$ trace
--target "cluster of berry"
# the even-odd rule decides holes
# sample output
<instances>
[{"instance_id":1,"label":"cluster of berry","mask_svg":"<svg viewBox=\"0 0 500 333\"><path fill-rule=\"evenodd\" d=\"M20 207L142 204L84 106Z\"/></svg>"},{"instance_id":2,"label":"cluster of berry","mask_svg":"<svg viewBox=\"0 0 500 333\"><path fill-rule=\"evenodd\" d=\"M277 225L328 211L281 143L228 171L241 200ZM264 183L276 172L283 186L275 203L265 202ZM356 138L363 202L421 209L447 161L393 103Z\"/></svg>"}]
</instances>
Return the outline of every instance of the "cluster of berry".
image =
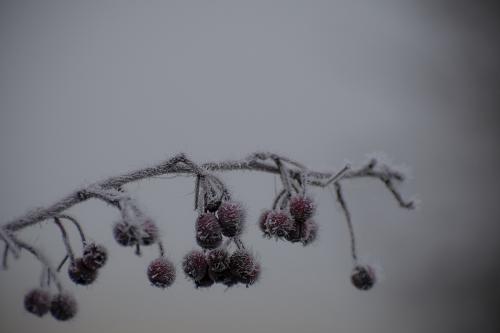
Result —
<instances>
[{"instance_id":1,"label":"cluster of berry","mask_svg":"<svg viewBox=\"0 0 500 333\"><path fill-rule=\"evenodd\" d=\"M313 242L317 238L318 225L312 218L315 212L315 205L311 198L301 195L296 195L291 197L287 208L270 210L265 210L259 218L259 227L263 233L263 237L286 240L293 243L300 242L305 246Z\"/></svg>"},{"instance_id":2,"label":"cluster of berry","mask_svg":"<svg viewBox=\"0 0 500 333\"><path fill-rule=\"evenodd\" d=\"M104 246L93 243L85 245L82 257L74 258L71 262L68 268L68 274L70 278L74 283L82 285L88 285L94 282L97 277L99 268L103 267L107 260L107 252Z\"/></svg>"},{"instance_id":3,"label":"cluster of berry","mask_svg":"<svg viewBox=\"0 0 500 333\"><path fill-rule=\"evenodd\" d=\"M24 305L26 310L31 313L40 317L44 316L46 313L50 312L55 319L62 321L68 320L74 317L77 311L77 303L73 296L67 293L62 293L52 296L48 290L44 288L37 288L32 290L24 297Z\"/></svg>"},{"instance_id":4,"label":"cluster of berry","mask_svg":"<svg viewBox=\"0 0 500 333\"><path fill-rule=\"evenodd\" d=\"M208 287L216 283L221 283L228 287L232 286L238 283L242 283L248 286L254 284L258 279L261 271L259 263L249 250L245 249L239 237L244 229L246 213L241 203L228 200L224 200L218 204L207 205L205 212L198 216L195 227L197 244L204 250L192 250L183 259L182 268L187 277L193 281L196 287ZM224 236L234 242L238 249L231 254L223 243Z\"/></svg>"}]
</instances>

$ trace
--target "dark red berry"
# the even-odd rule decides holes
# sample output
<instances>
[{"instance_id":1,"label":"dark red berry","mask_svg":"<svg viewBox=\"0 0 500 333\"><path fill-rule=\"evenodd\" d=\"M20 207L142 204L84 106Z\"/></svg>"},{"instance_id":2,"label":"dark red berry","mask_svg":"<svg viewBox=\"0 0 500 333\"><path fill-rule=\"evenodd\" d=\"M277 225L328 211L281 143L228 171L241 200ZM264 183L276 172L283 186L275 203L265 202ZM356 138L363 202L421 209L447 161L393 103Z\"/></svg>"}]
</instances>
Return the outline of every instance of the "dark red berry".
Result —
<instances>
[{"instance_id":1,"label":"dark red berry","mask_svg":"<svg viewBox=\"0 0 500 333\"><path fill-rule=\"evenodd\" d=\"M217 214L222 231L222 234L227 237L233 237L239 235L243 230L245 218L245 211L241 203L230 201L223 201L218 210Z\"/></svg>"},{"instance_id":2,"label":"dark red berry","mask_svg":"<svg viewBox=\"0 0 500 333\"><path fill-rule=\"evenodd\" d=\"M84 247L83 252L83 262L85 266L92 270L96 270L104 266L107 260L107 252L105 247L101 245L94 243L89 243Z\"/></svg>"},{"instance_id":3,"label":"dark red berry","mask_svg":"<svg viewBox=\"0 0 500 333\"><path fill-rule=\"evenodd\" d=\"M49 311L51 302L51 297L50 293L46 290L39 288L37 288L32 290L25 296L24 301L24 306L27 311L31 313L40 317L44 315Z\"/></svg>"},{"instance_id":4,"label":"dark red berry","mask_svg":"<svg viewBox=\"0 0 500 333\"><path fill-rule=\"evenodd\" d=\"M315 211L315 205L313 201L309 197L301 196L293 196L290 200L289 208L291 216L293 217L296 222L304 222L313 216Z\"/></svg>"},{"instance_id":5,"label":"dark red berry","mask_svg":"<svg viewBox=\"0 0 500 333\"><path fill-rule=\"evenodd\" d=\"M213 285L214 284L214 280L212 280L208 273L206 274L205 274L201 280L197 281L195 281L195 287L198 288L207 288Z\"/></svg>"},{"instance_id":6,"label":"dark red berry","mask_svg":"<svg viewBox=\"0 0 500 333\"><path fill-rule=\"evenodd\" d=\"M250 285L254 283L258 280L260 273L260 264L256 260L252 254L246 250L242 249L238 249L231 255L230 260L230 268L231 272L238 280L238 281L247 285Z\"/></svg>"},{"instance_id":7,"label":"dark red berry","mask_svg":"<svg viewBox=\"0 0 500 333\"><path fill-rule=\"evenodd\" d=\"M207 261L210 271L215 272L222 272L228 269L229 267L229 254L226 249L220 248L218 248L210 251L207 256Z\"/></svg>"},{"instance_id":8,"label":"dark red berry","mask_svg":"<svg viewBox=\"0 0 500 333\"><path fill-rule=\"evenodd\" d=\"M53 317L58 320L63 321L69 320L75 316L78 310L77 303L73 296L64 292L53 297L51 302L50 311Z\"/></svg>"},{"instance_id":9,"label":"dark red berry","mask_svg":"<svg viewBox=\"0 0 500 333\"><path fill-rule=\"evenodd\" d=\"M155 286L161 288L165 288L170 286L174 282L176 277L176 273L175 268L171 261L163 257L161 257L152 261L148 267L147 271L147 275L151 283Z\"/></svg>"},{"instance_id":10,"label":"dark red berry","mask_svg":"<svg viewBox=\"0 0 500 333\"><path fill-rule=\"evenodd\" d=\"M68 273L70 278L74 283L82 285L88 285L92 283L96 280L97 276L97 270L92 269L88 267L84 264L83 258L77 258L72 262L71 262L68 268Z\"/></svg>"},{"instance_id":11,"label":"dark red berry","mask_svg":"<svg viewBox=\"0 0 500 333\"><path fill-rule=\"evenodd\" d=\"M194 250L187 254L184 258L182 265L184 273L190 278L196 281L200 281L206 275L208 267L207 261L205 255L202 251Z\"/></svg>"},{"instance_id":12,"label":"dark red berry","mask_svg":"<svg viewBox=\"0 0 500 333\"><path fill-rule=\"evenodd\" d=\"M363 290L367 290L372 288L375 283L375 274L373 270L370 266L363 266L359 265L355 267L351 276L351 281L354 286L358 289Z\"/></svg>"},{"instance_id":13,"label":"dark red berry","mask_svg":"<svg viewBox=\"0 0 500 333\"><path fill-rule=\"evenodd\" d=\"M199 246L203 248L210 249L217 248L222 242L222 233L221 228L217 219L215 215L211 213L204 213L199 216L196 222L196 240Z\"/></svg>"},{"instance_id":14,"label":"dark red berry","mask_svg":"<svg viewBox=\"0 0 500 333\"><path fill-rule=\"evenodd\" d=\"M159 230L157 226L153 221L148 219L141 224L139 229L140 231L140 241L141 245L146 245L146 246L154 244L158 239L159 237Z\"/></svg>"},{"instance_id":15,"label":"dark red berry","mask_svg":"<svg viewBox=\"0 0 500 333\"><path fill-rule=\"evenodd\" d=\"M267 229L270 235L280 238L281 237L285 237L294 230L293 220L289 217L291 216L284 211L273 211L268 214L266 222Z\"/></svg>"},{"instance_id":16,"label":"dark red berry","mask_svg":"<svg viewBox=\"0 0 500 333\"><path fill-rule=\"evenodd\" d=\"M125 246L132 246L137 244L138 240L138 231L137 226L133 225L123 222L116 222L113 228L113 235L118 244Z\"/></svg>"}]
</instances>

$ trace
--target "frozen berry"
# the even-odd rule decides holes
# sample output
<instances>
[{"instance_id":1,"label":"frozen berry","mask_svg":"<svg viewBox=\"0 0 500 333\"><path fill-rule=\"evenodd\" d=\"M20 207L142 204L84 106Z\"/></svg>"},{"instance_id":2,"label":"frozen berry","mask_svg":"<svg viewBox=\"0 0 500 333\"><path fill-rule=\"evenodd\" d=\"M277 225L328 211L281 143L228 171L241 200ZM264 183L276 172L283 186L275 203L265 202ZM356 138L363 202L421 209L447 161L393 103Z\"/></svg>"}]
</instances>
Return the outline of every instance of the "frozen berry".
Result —
<instances>
[{"instance_id":1,"label":"frozen berry","mask_svg":"<svg viewBox=\"0 0 500 333\"><path fill-rule=\"evenodd\" d=\"M58 320L63 321L69 320L75 316L78 310L76 301L72 295L66 293L62 293L53 297L51 302L50 311L53 317Z\"/></svg>"},{"instance_id":2,"label":"frozen berry","mask_svg":"<svg viewBox=\"0 0 500 333\"><path fill-rule=\"evenodd\" d=\"M292 216L296 222L304 222L308 219L314 215L315 209L315 205L313 201L309 197L301 196L293 196L290 200L289 209Z\"/></svg>"},{"instance_id":3,"label":"frozen berry","mask_svg":"<svg viewBox=\"0 0 500 333\"><path fill-rule=\"evenodd\" d=\"M207 197L205 206L207 211L214 213L215 212L218 210L221 204L221 200L219 199L213 199L215 198L209 199Z\"/></svg>"},{"instance_id":4,"label":"frozen berry","mask_svg":"<svg viewBox=\"0 0 500 333\"><path fill-rule=\"evenodd\" d=\"M140 226L140 241L141 245L151 245L155 243L158 239L159 235L159 230L157 226L153 221L148 219L143 222Z\"/></svg>"},{"instance_id":5,"label":"frozen berry","mask_svg":"<svg viewBox=\"0 0 500 333\"><path fill-rule=\"evenodd\" d=\"M74 283L82 285L88 285L92 283L96 280L97 276L97 270L92 269L88 267L84 264L83 258L77 258L72 262L71 262L68 268L68 273L70 278Z\"/></svg>"},{"instance_id":6,"label":"frozen berry","mask_svg":"<svg viewBox=\"0 0 500 333\"><path fill-rule=\"evenodd\" d=\"M351 276L351 281L353 285L357 288L361 290L367 290L372 288L375 283L375 275L373 269L369 266L366 265L364 266L359 265L355 267Z\"/></svg>"},{"instance_id":7,"label":"frozen berry","mask_svg":"<svg viewBox=\"0 0 500 333\"><path fill-rule=\"evenodd\" d=\"M133 225L123 222L116 222L113 228L113 235L118 244L125 246L132 246L137 244L138 240L138 233L137 226Z\"/></svg>"},{"instance_id":8,"label":"frozen berry","mask_svg":"<svg viewBox=\"0 0 500 333\"><path fill-rule=\"evenodd\" d=\"M198 281L195 281L195 284L196 288L207 288L213 285L214 284L214 280L212 280L208 273L204 275L203 278Z\"/></svg>"},{"instance_id":9,"label":"frozen berry","mask_svg":"<svg viewBox=\"0 0 500 333\"><path fill-rule=\"evenodd\" d=\"M44 315L49 311L51 302L51 297L50 293L46 290L39 288L37 288L32 290L25 296L24 301L24 306L27 311L31 313L40 317Z\"/></svg>"},{"instance_id":10,"label":"frozen berry","mask_svg":"<svg viewBox=\"0 0 500 333\"><path fill-rule=\"evenodd\" d=\"M293 222L289 214L283 211L273 211L268 214L266 222L267 229L270 235L277 237L284 237L293 231Z\"/></svg>"},{"instance_id":11,"label":"frozen berry","mask_svg":"<svg viewBox=\"0 0 500 333\"><path fill-rule=\"evenodd\" d=\"M155 286L161 288L165 288L170 286L174 281L176 277L176 273L175 268L171 261L163 257L161 257L152 261L148 267L147 271L147 275L151 283Z\"/></svg>"},{"instance_id":12,"label":"frozen berry","mask_svg":"<svg viewBox=\"0 0 500 333\"><path fill-rule=\"evenodd\" d=\"M217 219L215 215L211 213L204 213L199 216L196 222L196 240L199 246L203 248L210 249L217 248L222 242L222 235L221 228Z\"/></svg>"},{"instance_id":13,"label":"frozen berry","mask_svg":"<svg viewBox=\"0 0 500 333\"><path fill-rule=\"evenodd\" d=\"M269 237L271 236L267 227L267 225L266 223L269 213L271 213L271 210L267 209L263 211L260 216L258 222L259 229L262 231L264 236Z\"/></svg>"},{"instance_id":14,"label":"frozen berry","mask_svg":"<svg viewBox=\"0 0 500 333\"><path fill-rule=\"evenodd\" d=\"M254 283L258 280L260 273L260 264L256 260L253 255L246 250L242 249L238 249L232 254L230 258L230 269L232 273L238 280L238 281L247 285L250 285Z\"/></svg>"},{"instance_id":15,"label":"frozen berry","mask_svg":"<svg viewBox=\"0 0 500 333\"><path fill-rule=\"evenodd\" d=\"M228 269L229 267L229 254L226 249L221 248L217 248L217 249L212 250L208 253L207 258L208 268L209 266L210 271L215 272L222 272Z\"/></svg>"},{"instance_id":16,"label":"frozen berry","mask_svg":"<svg viewBox=\"0 0 500 333\"><path fill-rule=\"evenodd\" d=\"M224 201L220 206L217 212L218 217L220 225L222 230L222 234L227 237L233 237L239 235L243 230L244 223L245 219L245 211L241 204L241 203L230 201Z\"/></svg>"},{"instance_id":17,"label":"frozen berry","mask_svg":"<svg viewBox=\"0 0 500 333\"><path fill-rule=\"evenodd\" d=\"M96 270L104 266L107 260L107 252L105 247L101 245L94 243L90 243L85 246L83 250L83 262L85 266L92 270Z\"/></svg>"},{"instance_id":18,"label":"frozen berry","mask_svg":"<svg viewBox=\"0 0 500 333\"><path fill-rule=\"evenodd\" d=\"M301 242L305 246L310 244L316 239L318 227L316 223L313 219L307 219L304 223L300 222L294 222L292 231L288 233L285 237L285 239L293 243L297 242Z\"/></svg>"},{"instance_id":19,"label":"frozen berry","mask_svg":"<svg viewBox=\"0 0 500 333\"><path fill-rule=\"evenodd\" d=\"M197 250L193 250L187 254L184 258L182 265L184 273L190 278L196 281L200 281L206 275L208 267L207 261L203 252Z\"/></svg>"}]
</instances>

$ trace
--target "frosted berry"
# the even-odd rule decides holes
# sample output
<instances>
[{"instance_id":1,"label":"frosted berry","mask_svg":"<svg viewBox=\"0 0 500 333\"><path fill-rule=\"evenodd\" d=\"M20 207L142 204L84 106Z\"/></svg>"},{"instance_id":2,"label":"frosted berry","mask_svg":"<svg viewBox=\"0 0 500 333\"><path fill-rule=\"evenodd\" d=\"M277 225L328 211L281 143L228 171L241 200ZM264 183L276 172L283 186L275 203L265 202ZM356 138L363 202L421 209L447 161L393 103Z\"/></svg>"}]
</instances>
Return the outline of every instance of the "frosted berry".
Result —
<instances>
[{"instance_id":1,"label":"frosted berry","mask_svg":"<svg viewBox=\"0 0 500 333\"><path fill-rule=\"evenodd\" d=\"M241 203L230 201L223 201L218 210L217 214L222 231L222 234L227 237L233 237L239 235L243 230L244 223L245 219L245 211Z\"/></svg>"},{"instance_id":2,"label":"frosted berry","mask_svg":"<svg viewBox=\"0 0 500 333\"><path fill-rule=\"evenodd\" d=\"M92 269L88 267L84 264L83 258L77 258L72 262L71 262L68 268L68 274L70 278L74 283L82 285L88 285L92 283L96 280L97 276L97 270Z\"/></svg>"},{"instance_id":3,"label":"frosted berry","mask_svg":"<svg viewBox=\"0 0 500 333\"><path fill-rule=\"evenodd\" d=\"M212 280L208 273L206 274L205 274L201 280L197 281L195 281L195 284L196 288L207 288L213 285L214 284L214 280Z\"/></svg>"},{"instance_id":4,"label":"frosted berry","mask_svg":"<svg viewBox=\"0 0 500 333\"><path fill-rule=\"evenodd\" d=\"M222 272L228 269L229 267L229 254L226 249L220 248L218 248L210 251L207 256L207 261L210 271L215 272Z\"/></svg>"},{"instance_id":5,"label":"frosted berry","mask_svg":"<svg viewBox=\"0 0 500 333\"><path fill-rule=\"evenodd\" d=\"M263 236L266 237L271 237L271 234L270 234L266 223L269 213L271 213L271 210L267 209L263 211L259 217L258 221L258 225L259 229L263 232Z\"/></svg>"},{"instance_id":6,"label":"frosted berry","mask_svg":"<svg viewBox=\"0 0 500 333\"><path fill-rule=\"evenodd\" d=\"M258 280L260 273L260 265L251 253L243 249L239 249L232 254L230 258L230 269L232 274L237 278L239 282L246 284L247 286L253 284Z\"/></svg>"},{"instance_id":7,"label":"frosted berry","mask_svg":"<svg viewBox=\"0 0 500 333\"><path fill-rule=\"evenodd\" d=\"M289 209L291 215L296 222L304 222L313 216L315 211L315 205L313 201L308 197L302 196L296 195L298 196L293 196L290 200Z\"/></svg>"},{"instance_id":8,"label":"frosted berry","mask_svg":"<svg viewBox=\"0 0 500 333\"><path fill-rule=\"evenodd\" d=\"M294 230L293 220L289 217L291 216L284 211L272 211L267 215L266 224L267 229L270 235L277 237L285 237Z\"/></svg>"},{"instance_id":9,"label":"frosted berry","mask_svg":"<svg viewBox=\"0 0 500 333\"><path fill-rule=\"evenodd\" d=\"M207 200L205 206L207 211L214 213L215 212L218 210L221 204L221 200L219 199L205 199Z\"/></svg>"},{"instance_id":10,"label":"frosted berry","mask_svg":"<svg viewBox=\"0 0 500 333\"><path fill-rule=\"evenodd\" d=\"M155 286L161 288L165 288L170 286L174 282L176 277L176 273L175 268L171 261L163 257L161 257L152 261L148 267L147 271L147 275L151 283Z\"/></svg>"},{"instance_id":11,"label":"frosted berry","mask_svg":"<svg viewBox=\"0 0 500 333\"><path fill-rule=\"evenodd\" d=\"M105 247L101 245L94 243L89 243L84 247L83 252L83 262L85 266L92 270L96 270L104 266L107 260L107 251Z\"/></svg>"},{"instance_id":12,"label":"frosted berry","mask_svg":"<svg viewBox=\"0 0 500 333\"><path fill-rule=\"evenodd\" d=\"M203 248L210 249L217 248L222 242L222 233L221 228L217 219L215 215L211 213L204 213L199 216L196 222L196 240L199 246Z\"/></svg>"},{"instance_id":13,"label":"frosted berry","mask_svg":"<svg viewBox=\"0 0 500 333\"><path fill-rule=\"evenodd\" d=\"M187 254L184 258L182 265L184 273L190 278L196 281L200 281L206 275L208 267L207 261L205 255L202 251L194 250Z\"/></svg>"},{"instance_id":14,"label":"frosted berry","mask_svg":"<svg viewBox=\"0 0 500 333\"><path fill-rule=\"evenodd\" d=\"M113 228L113 235L118 244L125 246L132 246L137 244L138 240L138 233L137 226L133 225L123 222L116 222Z\"/></svg>"},{"instance_id":15,"label":"frosted berry","mask_svg":"<svg viewBox=\"0 0 500 333\"><path fill-rule=\"evenodd\" d=\"M50 293L46 290L40 288L36 288L31 290L24 298L24 306L27 311L31 313L40 317L44 315L49 311L51 302L51 297Z\"/></svg>"},{"instance_id":16,"label":"frosted berry","mask_svg":"<svg viewBox=\"0 0 500 333\"><path fill-rule=\"evenodd\" d=\"M309 219L304 222L294 222L292 231L288 233L285 237L285 239L293 243L300 242L305 246L310 244L316 239L318 227L316 223L313 219Z\"/></svg>"},{"instance_id":17,"label":"frosted berry","mask_svg":"<svg viewBox=\"0 0 500 333\"><path fill-rule=\"evenodd\" d=\"M363 290L367 290L372 288L375 283L375 274L373 270L370 266L363 266L359 265L355 267L351 276L351 281L354 286L358 289Z\"/></svg>"},{"instance_id":18,"label":"frosted berry","mask_svg":"<svg viewBox=\"0 0 500 333\"><path fill-rule=\"evenodd\" d=\"M76 315L78 309L76 301L72 295L65 293L61 293L53 297L51 302L50 311L53 317L58 320L62 321L66 321L72 318Z\"/></svg>"},{"instance_id":19,"label":"frosted berry","mask_svg":"<svg viewBox=\"0 0 500 333\"><path fill-rule=\"evenodd\" d=\"M155 243L158 239L159 237L159 230L157 226L153 221L148 219L143 222L140 226L140 241L141 245L151 245Z\"/></svg>"}]
</instances>

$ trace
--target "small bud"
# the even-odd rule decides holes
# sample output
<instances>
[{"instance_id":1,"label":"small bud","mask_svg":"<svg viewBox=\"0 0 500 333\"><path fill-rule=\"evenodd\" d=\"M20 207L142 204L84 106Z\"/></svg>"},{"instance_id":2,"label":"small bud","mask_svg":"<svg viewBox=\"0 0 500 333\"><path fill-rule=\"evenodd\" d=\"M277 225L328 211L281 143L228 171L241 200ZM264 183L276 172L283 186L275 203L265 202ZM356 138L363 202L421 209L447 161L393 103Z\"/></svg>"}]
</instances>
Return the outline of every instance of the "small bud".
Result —
<instances>
[{"instance_id":1,"label":"small bud","mask_svg":"<svg viewBox=\"0 0 500 333\"><path fill-rule=\"evenodd\" d=\"M92 270L96 270L104 266L107 260L107 252L105 247L101 245L94 243L89 243L84 247L83 252L83 262L85 266Z\"/></svg>"},{"instance_id":2,"label":"small bud","mask_svg":"<svg viewBox=\"0 0 500 333\"><path fill-rule=\"evenodd\" d=\"M92 283L96 280L97 276L97 270L92 269L88 267L84 264L83 258L77 258L72 262L71 262L68 268L68 274L71 280L75 283L81 285L88 285Z\"/></svg>"},{"instance_id":3,"label":"small bud","mask_svg":"<svg viewBox=\"0 0 500 333\"><path fill-rule=\"evenodd\" d=\"M199 246L203 247L201 248L212 249L217 248L222 242L222 233L221 228L217 219L214 214L210 213L204 213L199 216L196 222L196 240Z\"/></svg>"},{"instance_id":4,"label":"small bud","mask_svg":"<svg viewBox=\"0 0 500 333\"><path fill-rule=\"evenodd\" d=\"M147 271L147 275L151 283L155 286L161 288L165 288L170 286L175 281L176 275L175 268L171 261L163 257L161 257L152 261L148 267Z\"/></svg>"},{"instance_id":5,"label":"small bud","mask_svg":"<svg viewBox=\"0 0 500 333\"><path fill-rule=\"evenodd\" d=\"M187 254L184 258L182 265L184 273L190 278L196 281L200 281L206 275L208 267L207 261L203 252L197 250L193 250Z\"/></svg>"},{"instance_id":6,"label":"small bud","mask_svg":"<svg viewBox=\"0 0 500 333\"><path fill-rule=\"evenodd\" d=\"M151 220L147 219L140 226L140 241L141 245L146 245L146 246L154 244L158 239L159 235L159 230L156 224Z\"/></svg>"},{"instance_id":7,"label":"small bud","mask_svg":"<svg viewBox=\"0 0 500 333\"><path fill-rule=\"evenodd\" d=\"M218 217L220 225L222 229L222 234L227 237L233 237L239 235L243 230L244 223L245 217L245 211L242 206L241 203L229 201L224 201L220 206L217 212Z\"/></svg>"},{"instance_id":8,"label":"small bud","mask_svg":"<svg viewBox=\"0 0 500 333\"><path fill-rule=\"evenodd\" d=\"M309 197L301 196L293 196L290 200L289 208L291 216L293 217L296 222L304 222L313 216L315 211L315 205L313 201Z\"/></svg>"},{"instance_id":9,"label":"small bud","mask_svg":"<svg viewBox=\"0 0 500 333\"><path fill-rule=\"evenodd\" d=\"M237 278L239 282L246 284L247 286L253 284L258 280L260 273L260 265L255 259L253 255L246 250L242 249L238 249L232 254L230 258L230 269L233 275Z\"/></svg>"},{"instance_id":10,"label":"small bud","mask_svg":"<svg viewBox=\"0 0 500 333\"><path fill-rule=\"evenodd\" d=\"M77 303L73 296L64 292L53 297L51 304L50 311L53 317L58 320L62 321L66 321L72 318L76 315L78 309L77 307Z\"/></svg>"},{"instance_id":11,"label":"small bud","mask_svg":"<svg viewBox=\"0 0 500 333\"><path fill-rule=\"evenodd\" d=\"M351 276L351 281L354 286L358 289L363 290L368 290L372 288L376 280L374 270L368 265L363 266L359 265L355 267Z\"/></svg>"},{"instance_id":12,"label":"small bud","mask_svg":"<svg viewBox=\"0 0 500 333\"><path fill-rule=\"evenodd\" d=\"M51 297L50 293L46 290L40 288L36 288L31 290L24 298L24 306L27 311L39 317L41 317L49 311L51 302Z\"/></svg>"},{"instance_id":13,"label":"small bud","mask_svg":"<svg viewBox=\"0 0 500 333\"><path fill-rule=\"evenodd\" d=\"M138 233L137 226L133 225L123 222L116 222L113 228L113 235L118 244L125 246L132 246L137 244L138 240Z\"/></svg>"},{"instance_id":14,"label":"small bud","mask_svg":"<svg viewBox=\"0 0 500 333\"><path fill-rule=\"evenodd\" d=\"M290 215L283 211L273 211L268 214L266 222L267 229L270 235L280 238L281 237L285 237L292 232L294 228L292 219L291 219Z\"/></svg>"}]
</instances>

